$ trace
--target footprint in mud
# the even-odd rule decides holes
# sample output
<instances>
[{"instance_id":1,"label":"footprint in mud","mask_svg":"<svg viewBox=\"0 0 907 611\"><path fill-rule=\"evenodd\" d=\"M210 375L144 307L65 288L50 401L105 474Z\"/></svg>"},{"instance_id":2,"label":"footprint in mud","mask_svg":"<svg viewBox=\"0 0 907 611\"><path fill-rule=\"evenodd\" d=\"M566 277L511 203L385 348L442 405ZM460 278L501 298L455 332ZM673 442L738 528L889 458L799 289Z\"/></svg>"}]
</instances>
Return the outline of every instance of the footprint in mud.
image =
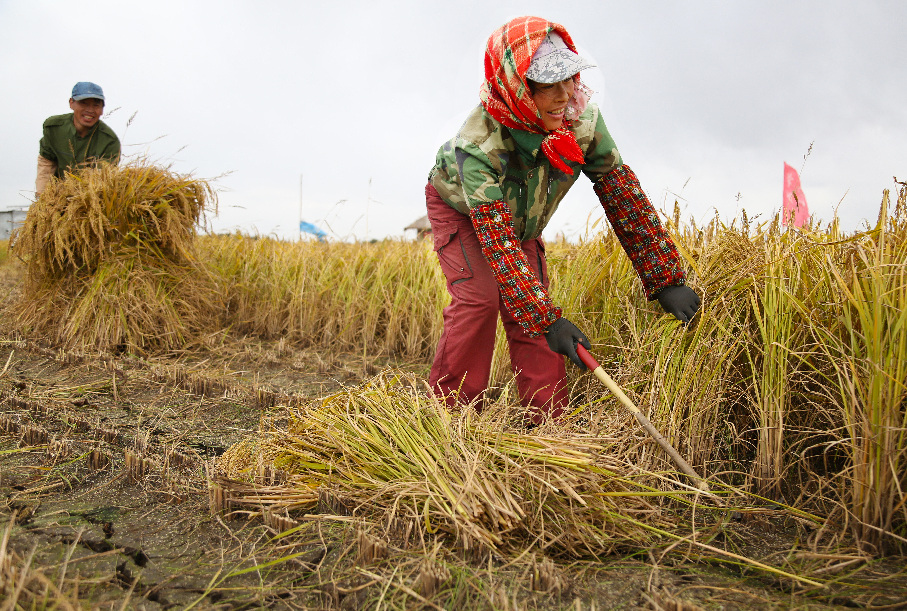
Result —
<instances>
[{"instance_id":1,"label":"footprint in mud","mask_svg":"<svg viewBox=\"0 0 907 611\"><path fill-rule=\"evenodd\" d=\"M115 534L114 523L119 519L121 514L120 507L114 506L104 506L82 512L72 512L71 515L82 519L89 523L101 526L105 539L109 539Z\"/></svg>"},{"instance_id":2,"label":"footprint in mud","mask_svg":"<svg viewBox=\"0 0 907 611\"><path fill-rule=\"evenodd\" d=\"M114 522L120 517L120 512L121 508L117 506L104 506L82 512L73 512L73 514L82 517L87 521L94 524L102 524Z\"/></svg>"}]
</instances>

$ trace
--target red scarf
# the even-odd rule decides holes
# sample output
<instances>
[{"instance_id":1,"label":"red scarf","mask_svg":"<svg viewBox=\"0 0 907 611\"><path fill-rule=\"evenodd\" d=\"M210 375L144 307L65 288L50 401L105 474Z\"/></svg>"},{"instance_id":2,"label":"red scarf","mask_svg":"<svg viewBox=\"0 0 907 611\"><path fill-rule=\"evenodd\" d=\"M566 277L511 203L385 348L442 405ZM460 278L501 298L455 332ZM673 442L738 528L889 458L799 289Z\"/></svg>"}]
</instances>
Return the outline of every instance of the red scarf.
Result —
<instances>
[{"instance_id":1,"label":"red scarf","mask_svg":"<svg viewBox=\"0 0 907 611\"><path fill-rule=\"evenodd\" d=\"M529 68L533 55L550 31L556 31L572 51L576 51L573 41L563 26L537 17L518 17L498 28L489 38L485 55L485 81L480 90L480 96L483 107L493 118L507 127L547 135L542 142L542 151L554 167L570 175L574 173L565 160L583 164L584 156L571 129L572 121L565 118L561 127L551 133L546 129L531 94L525 75ZM578 74L574 76L575 86L581 86Z\"/></svg>"}]
</instances>

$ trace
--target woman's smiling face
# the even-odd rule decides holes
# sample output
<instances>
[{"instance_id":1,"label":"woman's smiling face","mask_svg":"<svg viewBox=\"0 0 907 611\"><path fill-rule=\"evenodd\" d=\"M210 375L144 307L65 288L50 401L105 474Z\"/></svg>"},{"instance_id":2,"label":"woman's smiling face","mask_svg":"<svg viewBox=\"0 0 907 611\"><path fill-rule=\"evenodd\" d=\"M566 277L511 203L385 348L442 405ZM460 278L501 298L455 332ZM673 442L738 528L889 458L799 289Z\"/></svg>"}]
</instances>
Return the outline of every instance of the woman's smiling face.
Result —
<instances>
[{"instance_id":1,"label":"woman's smiling face","mask_svg":"<svg viewBox=\"0 0 907 611\"><path fill-rule=\"evenodd\" d=\"M539 112L546 130L554 131L562 127L568 103L574 94L574 83L573 76L562 81L548 84L529 81L532 98Z\"/></svg>"}]
</instances>

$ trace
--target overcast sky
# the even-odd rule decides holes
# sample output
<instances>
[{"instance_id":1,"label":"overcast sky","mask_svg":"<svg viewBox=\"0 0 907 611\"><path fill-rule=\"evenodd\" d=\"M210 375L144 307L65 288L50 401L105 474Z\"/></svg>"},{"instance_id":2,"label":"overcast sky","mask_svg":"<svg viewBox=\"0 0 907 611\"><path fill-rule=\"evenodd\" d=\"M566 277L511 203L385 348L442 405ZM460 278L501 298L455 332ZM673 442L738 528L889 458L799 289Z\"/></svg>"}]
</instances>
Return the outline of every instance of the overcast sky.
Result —
<instances>
[{"instance_id":1,"label":"overcast sky","mask_svg":"<svg viewBox=\"0 0 907 611\"><path fill-rule=\"evenodd\" d=\"M533 14L564 24L583 55L599 66L582 73L627 164L634 169L656 207L670 210L678 198L685 215L704 222L716 214L729 221L743 209L766 220L780 208L784 161L798 169L811 212L827 222L836 208L848 229L877 216L882 190L907 177L907 35L907 1L765 0L714 1L669 0L477 1L310 1L98 0L92 1L0 0L0 78L8 118L1 130L0 207L27 204L32 196L41 123L47 116L69 112L68 99L74 82L87 79L103 86L107 99L105 121L118 133L127 156L141 156L212 182L219 191L220 211L212 226L296 238L300 214L340 240L402 236L404 226L424 214L424 186L438 147L453 135L478 98L485 41L494 29L514 16ZM587 179L579 179L544 234L578 236L602 211Z\"/></svg>"}]
</instances>

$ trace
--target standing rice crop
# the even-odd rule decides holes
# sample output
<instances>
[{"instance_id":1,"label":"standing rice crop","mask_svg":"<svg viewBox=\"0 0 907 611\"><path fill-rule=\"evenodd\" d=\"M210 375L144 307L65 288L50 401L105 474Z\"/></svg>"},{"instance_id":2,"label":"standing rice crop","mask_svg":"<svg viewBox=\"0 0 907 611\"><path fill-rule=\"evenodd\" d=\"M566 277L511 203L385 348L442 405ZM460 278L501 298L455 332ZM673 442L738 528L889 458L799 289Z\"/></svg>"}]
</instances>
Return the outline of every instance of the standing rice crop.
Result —
<instances>
[{"instance_id":1,"label":"standing rice crop","mask_svg":"<svg viewBox=\"0 0 907 611\"><path fill-rule=\"evenodd\" d=\"M752 283L747 295L753 322L753 336L748 350L744 351L752 372L751 406L758 434L752 471L759 492L764 495L779 497L785 462L785 434L790 415L792 367L789 351L792 346L802 345L804 325L797 324L795 309L790 307L792 290L799 285L802 269L793 253L797 243L792 233L760 230L753 241L761 248L762 266Z\"/></svg>"},{"instance_id":2,"label":"standing rice crop","mask_svg":"<svg viewBox=\"0 0 907 611\"><path fill-rule=\"evenodd\" d=\"M847 464L837 477L855 537L867 551L876 552L898 547L898 541L886 535L899 532L903 544L907 519L907 225L904 207L907 191L907 186L901 190L896 214L890 218L887 211L888 195L886 191L877 227L858 241L851 243L845 255L837 260L828 256L823 267L828 285L833 288L834 301L829 305L836 313L828 325L815 326L813 330L827 374L827 384L832 402L830 419L841 425L838 434L847 455Z\"/></svg>"},{"instance_id":3,"label":"standing rice crop","mask_svg":"<svg viewBox=\"0 0 907 611\"><path fill-rule=\"evenodd\" d=\"M205 259L219 279L223 294L229 297L227 308L230 326L237 332L268 338L283 337L308 345L317 345L333 350L358 350L372 354L394 354L409 358L427 358L434 349L440 335L441 310L446 293L442 274L429 244L423 241L386 240L378 243L288 242L272 238L234 235L205 237L201 242Z\"/></svg>"}]
</instances>

